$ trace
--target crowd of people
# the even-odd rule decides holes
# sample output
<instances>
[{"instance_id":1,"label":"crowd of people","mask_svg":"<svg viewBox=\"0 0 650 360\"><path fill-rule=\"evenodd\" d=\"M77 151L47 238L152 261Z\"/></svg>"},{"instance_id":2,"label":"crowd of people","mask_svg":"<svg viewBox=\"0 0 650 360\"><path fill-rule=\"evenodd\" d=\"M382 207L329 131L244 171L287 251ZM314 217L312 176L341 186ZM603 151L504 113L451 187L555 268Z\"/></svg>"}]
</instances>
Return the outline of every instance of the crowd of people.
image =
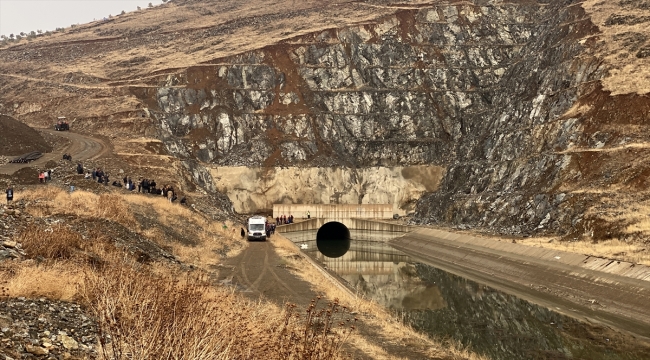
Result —
<instances>
[{"instance_id":1,"label":"crowd of people","mask_svg":"<svg viewBox=\"0 0 650 360\"><path fill-rule=\"evenodd\" d=\"M277 224L269 223L267 221L265 228L267 238L270 238L272 234L274 234L275 233L276 225Z\"/></svg>"},{"instance_id":2,"label":"crowd of people","mask_svg":"<svg viewBox=\"0 0 650 360\"><path fill-rule=\"evenodd\" d=\"M276 225L292 224L294 222L294 218L293 215L289 215L287 218L287 216L283 214L283 215L276 217Z\"/></svg>"},{"instance_id":3,"label":"crowd of people","mask_svg":"<svg viewBox=\"0 0 650 360\"><path fill-rule=\"evenodd\" d=\"M136 186L138 193L150 194L163 196L171 202L178 200L177 194L171 185L165 185L158 189L157 184L154 179L139 178L136 184L129 176L124 176L121 182L117 180L113 181L110 185L121 188L123 187L127 190L132 191L136 191ZM103 183L106 187L109 183L109 174L102 169L98 167L89 172L85 173L84 178ZM77 174L84 174L85 170L81 162L77 162ZM185 197L180 197L180 203L184 205L188 202Z\"/></svg>"},{"instance_id":4,"label":"crowd of people","mask_svg":"<svg viewBox=\"0 0 650 360\"><path fill-rule=\"evenodd\" d=\"M37 172L39 173L38 177L39 179L39 183L46 183L52 180L51 179L52 173L55 171L52 169L48 170L41 171Z\"/></svg>"}]
</instances>

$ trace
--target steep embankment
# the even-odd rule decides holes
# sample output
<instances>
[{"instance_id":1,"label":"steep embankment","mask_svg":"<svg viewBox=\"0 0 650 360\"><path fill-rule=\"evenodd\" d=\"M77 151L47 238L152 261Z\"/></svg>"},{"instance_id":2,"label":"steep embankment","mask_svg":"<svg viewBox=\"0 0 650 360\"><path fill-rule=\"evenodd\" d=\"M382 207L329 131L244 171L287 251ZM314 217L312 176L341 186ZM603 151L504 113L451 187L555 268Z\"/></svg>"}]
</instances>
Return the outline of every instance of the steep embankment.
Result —
<instances>
[{"instance_id":1,"label":"steep embankment","mask_svg":"<svg viewBox=\"0 0 650 360\"><path fill-rule=\"evenodd\" d=\"M52 150L51 146L49 145L37 131L22 123L8 116L0 115L0 155L13 156L21 155L33 151L44 152L48 152Z\"/></svg>"},{"instance_id":2,"label":"steep embankment","mask_svg":"<svg viewBox=\"0 0 650 360\"><path fill-rule=\"evenodd\" d=\"M649 139L646 131L650 102L646 94L650 80L642 69L648 65L646 25L650 22L650 11L642 3L628 0L609 4L558 0L497 2L480 0L462 3L413 1L397 5L382 1L355 3L283 2L270 7L264 0L235 5L214 1L184 1L75 28L67 33L1 50L3 105L29 122L55 109L75 114L79 128L131 137L141 135L162 139L168 153L177 156L205 188L252 192L255 199L236 201L235 206L250 211L281 201L302 201L306 198L291 184L310 183L313 173L339 167L350 168L349 175L322 179L309 198L324 202L395 201L405 213L424 194L414 211L418 222L487 228L506 233L552 232L597 238L643 238L650 230L637 211L650 205L650 194L645 191ZM230 166L256 167L256 175L223 183ZM398 167L429 166L411 182L402 180ZM386 176L385 186L372 186L378 180L368 172L379 167ZM340 179L349 179L351 196L342 201ZM39 81L26 77L35 64L41 65ZM40 92L56 95L47 103L34 101ZM39 85L29 96L18 86L25 83ZM298 165L297 171L282 172L278 167ZM403 198L401 188L420 189ZM437 175L435 181L421 179L428 173Z\"/></svg>"}]
</instances>

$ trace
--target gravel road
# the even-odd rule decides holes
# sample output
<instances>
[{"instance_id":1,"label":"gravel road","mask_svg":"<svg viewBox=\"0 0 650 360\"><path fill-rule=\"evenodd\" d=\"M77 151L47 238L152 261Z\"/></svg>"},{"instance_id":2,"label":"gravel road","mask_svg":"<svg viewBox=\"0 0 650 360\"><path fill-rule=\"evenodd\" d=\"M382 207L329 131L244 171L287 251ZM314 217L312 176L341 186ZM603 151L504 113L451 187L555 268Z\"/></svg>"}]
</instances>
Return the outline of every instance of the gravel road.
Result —
<instances>
[{"instance_id":1,"label":"gravel road","mask_svg":"<svg viewBox=\"0 0 650 360\"><path fill-rule=\"evenodd\" d=\"M48 129L44 129L40 131L53 135L62 137L70 140L70 145L62 149L56 149L50 153L47 153L37 160L29 163L21 164L13 164L11 163L0 165L0 174L11 175L20 169L27 167L38 167L45 164L51 160L60 160L65 152L72 155L73 161L93 160L98 158L105 154L110 148L101 140L69 131L56 131Z\"/></svg>"}]
</instances>

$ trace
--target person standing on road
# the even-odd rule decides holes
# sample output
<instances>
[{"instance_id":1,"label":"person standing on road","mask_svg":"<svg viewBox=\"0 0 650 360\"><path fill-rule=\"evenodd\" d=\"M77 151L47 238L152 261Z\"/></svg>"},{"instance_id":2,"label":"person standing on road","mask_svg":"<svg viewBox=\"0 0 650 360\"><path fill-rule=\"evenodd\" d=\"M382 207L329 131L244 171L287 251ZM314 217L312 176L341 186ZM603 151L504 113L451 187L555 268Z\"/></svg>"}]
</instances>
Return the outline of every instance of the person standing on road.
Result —
<instances>
[{"instance_id":1,"label":"person standing on road","mask_svg":"<svg viewBox=\"0 0 650 360\"><path fill-rule=\"evenodd\" d=\"M13 201L13 197L14 193L13 189L11 185L10 184L6 190L6 194L7 204L9 204Z\"/></svg>"},{"instance_id":2,"label":"person standing on road","mask_svg":"<svg viewBox=\"0 0 650 360\"><path fill-rule=\"evenodd\" d=\"M307 215L307 219L310 219L310 211L308 210L306 214Z\"/></svg>"}]
</instances>

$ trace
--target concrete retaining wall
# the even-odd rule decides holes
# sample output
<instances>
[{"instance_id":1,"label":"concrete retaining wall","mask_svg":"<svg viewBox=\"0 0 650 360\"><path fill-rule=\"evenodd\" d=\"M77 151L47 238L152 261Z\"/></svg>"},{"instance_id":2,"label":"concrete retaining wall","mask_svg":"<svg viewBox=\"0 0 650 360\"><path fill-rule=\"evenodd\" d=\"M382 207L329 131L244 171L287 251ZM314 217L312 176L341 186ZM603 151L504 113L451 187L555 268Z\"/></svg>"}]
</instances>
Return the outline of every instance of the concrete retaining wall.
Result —
<instances>
[{"instance_id":1,"label":"concrete retaining wall","mask_svg":"<svg viewBox=\"0 0 650 360\"><path fill-rule=\"evenodd\" d=\"M282 233L313 230L317 230L326 223L332 221L337 221L341 222L351 230L379 231L388 232L408 232L412 229L408 226L378 221L362 219L340 219L318 218L314 218L312 219L306 220L291 224L278 226L276 229L277 232Z\"/></svg>"},{"instance_id":2,"label":"concrete retaining wall","mask_svg":"<svg viewBox=\"0 0 650 360\"><path fill-rule=\"evenodd\" d=\"M558 263L606 273L613 274L646 281L650 281L650 267L644 265L615 260L607 259L553 249L516 244L475 237L463 234L458 234L436 229L418 229L417 231L422 234L430 237L433 242L435 239L452 241L458 245L469 244L482 247L486 249L491 249L534 258L543 262Z\"/></svg>"},{"instance_id":3,"label":"concrete retaining wall","mask_svg":"<svg viewBox=\"0 0 650 360\"><path fill-rule=\"evenodd\" d=\"M390 241L392 246L408 254L415 260L512 294L523 299L575 318L586 318L590 321L603 323L613 327L632 332L636 336L647 337L650 326L650 314L647 310L650 303L650 270L647 266L597 258L574 253L476 237L433 229L418 228Z\"/></svg>"},{"instance_id":4,"label":"concrete retaining wall","mask_svg":"<svg viewBox=\"0 0 650 360\"><path fill-rule=\"evenodd\" d=\"M276 231L281 233L312 230L316 230L326 223L326 219L313 219L302 221L295 223L287 225L281 225L276 228Z\"/></svg>"},{"instance_id":5,"label":"concrete retaining wall","mask_svg":"<svg viewBox=\"0 0 650 360\"><path fill-rule=\"evenodd\" d=\"M357 205L335 204L273 204L273 218L283 215L293 215L295 219L306 219L308 211L312 219L315 218L325 218L334 221L338 221L355 218L360 219L392 219L393 215L393 205L389 204L363 204Z\"/></svg>"},{"instance_id":6,"label":"concrete retaining wall","mask_svg":"<svg viewBox=\"0 0 650 360\"><path fill-rule=\"evenodd\" d=\"M394 224L391 223L378 221L361 219L351 219L352 226L351 229L362 230L375 231L398 232L409 232L412 228L406 225Z\"/></svg>"}]
</instances>

